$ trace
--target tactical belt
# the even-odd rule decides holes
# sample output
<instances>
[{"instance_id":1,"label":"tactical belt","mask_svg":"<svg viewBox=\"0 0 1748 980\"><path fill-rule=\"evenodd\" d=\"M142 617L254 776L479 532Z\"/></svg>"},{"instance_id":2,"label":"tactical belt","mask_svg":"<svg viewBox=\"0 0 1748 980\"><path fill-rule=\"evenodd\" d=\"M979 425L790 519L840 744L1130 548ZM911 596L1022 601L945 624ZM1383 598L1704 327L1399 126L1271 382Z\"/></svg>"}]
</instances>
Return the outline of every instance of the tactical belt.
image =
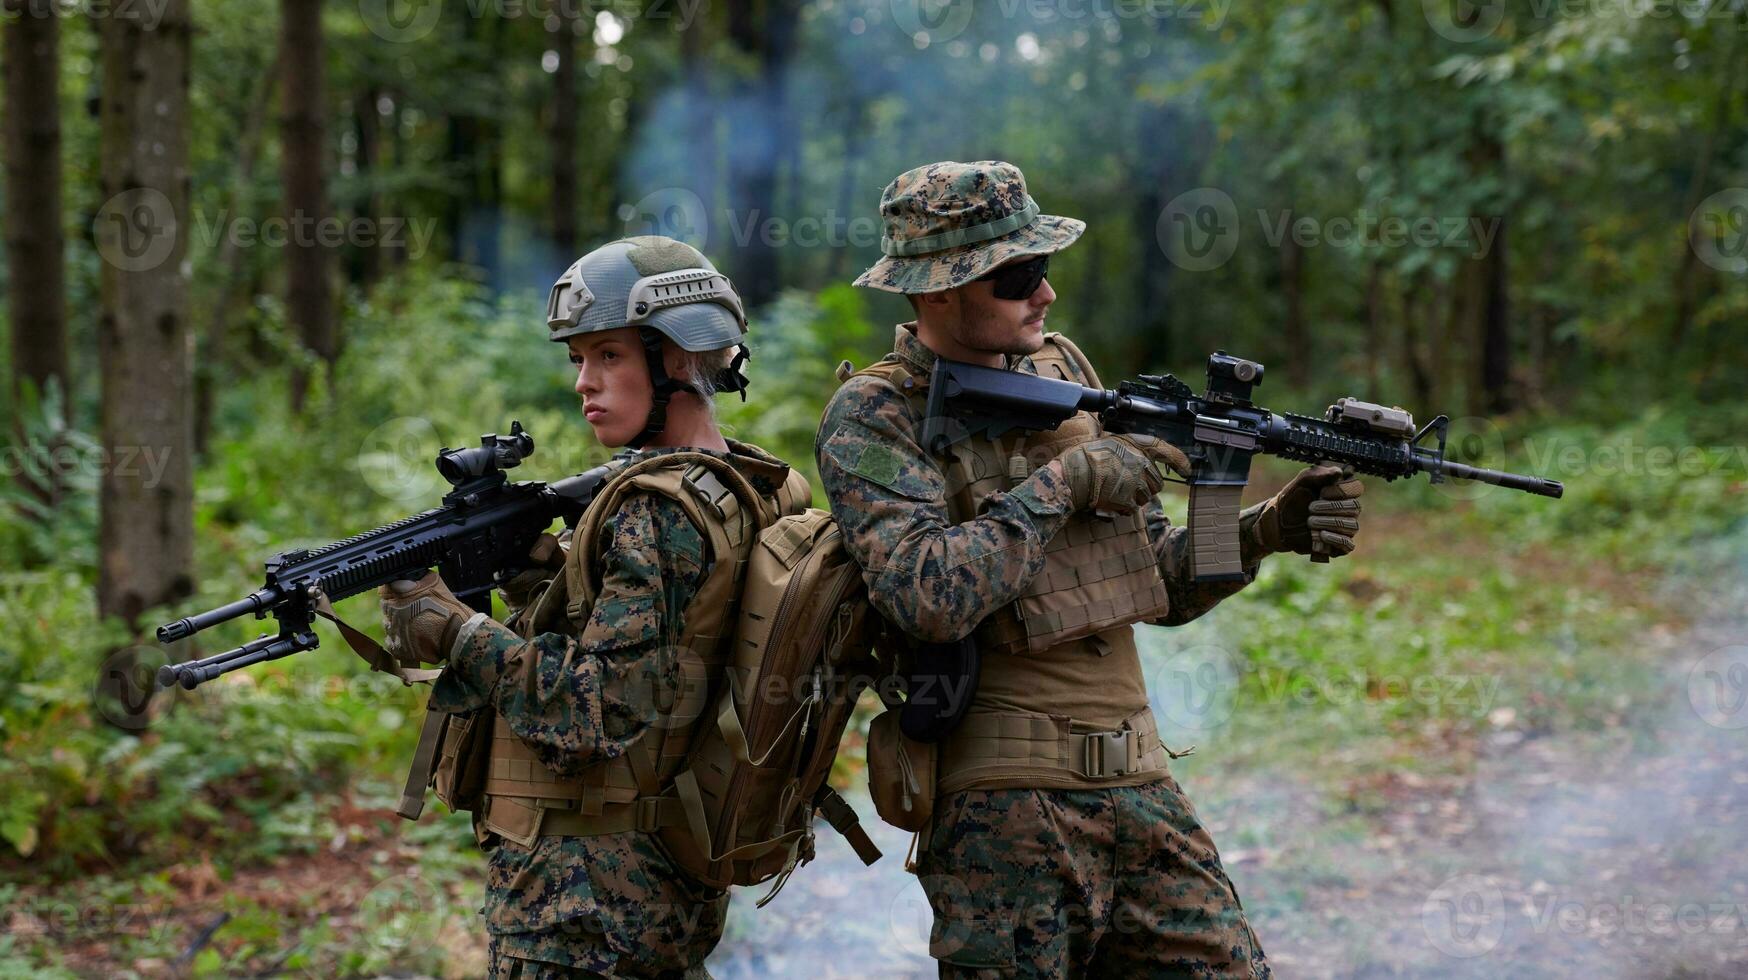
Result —
<instances>
[{"instance_id":1,"label":"tactical belt","mask_svg":"<svg viewBox=\"0 0 1748 980\"><path fill-rule=\"evenodd\" d=\"M623 804L606 804L599 813L584 813L574 809L553 805L554 801L501 796L487 798L484 828L525 846L530 846L541 836L586 837L635 831L653 832L665 827L684 826L687 820L681 801L674 797L643 797Z\"/></svg>"},{"instance_id":2,"label":"tactical belt","mask_svg":"<svg viewBox=\"0 0 1748 980\"><path fill-rule=\"evenodd\" d=\"M1109 731L1074 731L1081 727L1066 717L1017 712L971 711L942 748L937 794L945 794L991 782L1007 786L1030 785L1055 788L1094 787L1105 781L1165 773L1169 751L1159 739L1151 710L1144 708L1126 720L1121 728Z\"/></svg>"},{"instance_id":3,"label":"tactical belt","mask_svg":"<svg viewBox=\"0 0 1748 980\"><path fill-rule=\"evenodd\" d=\"M628 804L605 807L601 814L585 815L574 810L546 809L538 833L543 836L583 837L631 831L653 832L663 827L685 825L686 817L680 800L673 797L643 797Z\"/></svg>"}]
</instances>

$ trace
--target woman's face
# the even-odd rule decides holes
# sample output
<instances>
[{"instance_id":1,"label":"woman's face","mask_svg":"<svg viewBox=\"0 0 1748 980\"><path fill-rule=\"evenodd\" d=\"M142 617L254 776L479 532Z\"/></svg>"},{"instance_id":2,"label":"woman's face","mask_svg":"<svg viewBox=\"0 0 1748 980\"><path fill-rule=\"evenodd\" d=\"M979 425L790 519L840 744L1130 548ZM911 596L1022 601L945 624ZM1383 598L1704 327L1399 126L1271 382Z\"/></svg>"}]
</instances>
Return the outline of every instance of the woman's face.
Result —
<instances>
[{"instance_id":1,"label":"woman's face","mask_svg":"<svg viewBox=\"0 0 1748 980\"><path fill-rule=\"evenodd\" d=\"M627 444L643 430L653 402L653 390L639 333L635 326L574 336L567 339L570 360L578 369L574 390L580 395L585 419L602 445L615 449Z\"/></svg>"}]
</instances>

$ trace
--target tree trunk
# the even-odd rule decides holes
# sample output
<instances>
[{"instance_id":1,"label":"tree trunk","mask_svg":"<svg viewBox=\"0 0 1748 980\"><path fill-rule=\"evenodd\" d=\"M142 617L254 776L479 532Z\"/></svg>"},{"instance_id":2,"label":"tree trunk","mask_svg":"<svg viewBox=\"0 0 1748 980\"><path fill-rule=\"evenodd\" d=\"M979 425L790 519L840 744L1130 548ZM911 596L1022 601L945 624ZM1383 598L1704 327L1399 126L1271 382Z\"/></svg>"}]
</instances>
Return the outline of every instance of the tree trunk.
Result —
<instances>
[{"instance_id":1,"label":"tree trunk","mask_svg":"<svg viewBox=\"0 0 1748 980\"><path fill-rule=\"evenodd\" d=\"M1511 345L1507 239L1508 225L1503 213L1496 217L1496 233L1491 247L1482 259L1481 279L1483 292L1479 311L1481 322L1480 379L1483 407L1489 413L1502 413L1513 407L1511 384Z\"/></svg>"},{"instance_id":2,"label":"tree trunk","mask_svg":"<svg viewBox=\"0 0 1748 980\"><path fill-rule=\"evenodd\" d=\"M386 93L394 106L386 118L388 158L385 163L385 169L398 170L404 166L407 154L401 131L402 96L399 91L390 89ZM381 246L389 265L397 269L405 266L408 258L404 237L391 244ZM381 203L384 213L396 213L405 214L392 193L385 192Z\"/></svg>"},{"instance_id":3,"label":"tree trunk","mask_svg":"<svg viewBox=\"0 0 1748 980\"><path fill-rule=\"evenodd\" d=\"M339 352L328 278L328 251L315 239L315 224L329 217L325 187L324 62L320 0L281 0L281 67L284 74L281 123L281 170L285 215L291 225L285 257L287 315L307 350L331 370ZM292 370L292 404L295 411L302 411L309 378L301 364Z\"/></svg>"},{"instance_id":4,"label":"tree trunk","mask_svg":"<svg viewBox=\"0 0 1748 980\"><path fill-rule=\"evenodd\" d=\"M189 230L189 74L191 31L187 0L165 0L156 29L146 29L139 18L102 17L101 171L106 213L100 216L101 312L98 331L102 386L101 439L109 462L101 478L100 505L98 611L136 625L143 611L193 594L192 416L188 330L188 279L182 271Z\"/></svg>"},{"instance_id":5,"label":"tree trunk","mask_svg":"<svg viewBox=\"0 0 1748 980\"><path fill-rule=\"evenodd\" d=\"M1140 263L1135 276L1135 318L1147 340L1144 357L1147 364L1169 365L1175 350L1174 322L1171 316L1169 286L1173 271L1172 262L1158 242L1156 229L1158 217L1168 200L1166 178L1157 175L1141 181L1134 209L1131 213L1135 220L1134 234L1143 244Z\"/></svg>"},{"instance_id":6,"label":"tree trunk","mask_svg":"<svg viewBox=\"0 0 1748 980\"><path fill-rule=\"evenodd\" d=\"M449 197L444 217L451 232L451 261L478 266L487 284L496 289L499 277L499 236L501 225L502 182L501 178L502 128L495 118L477 114L465 106L448 117L448 165L456 170L460 192ZM468 70L483 74L500 55L504 18L494 18L488 29L479 18L463 18Z\"/></svg>"},{"instance_id":7,"label":"tree trunk","mask_svg":"<svg viewBox=\"0 0 1748 980\"><path fill-rule=\"evenodd\" d=\"M553 81L554 88L550 137L553 238L560 262L567 265L577 257L579 244L578 217L579 211L577 154L578 150L577 35L581 24L573 4L559 4L557 28L552 34L558 58Z\"/></svg>"},{"instance_id":8,"label":"tree trunk","mask_svg":"<svg viewBox=\"0 0 1748 980\"><path fill-rule=\"evenodd\" d=\"M368 85L360 92L354 103L355 136L357 141L355 164L360 189L354 206L356 216L373 229L380 229L379 216L383 213L377 188L380 152L380 134L377 102L381 92L375 85ZM353 246L353 281L366 292L380 279L382 264L382 249L373 236L372 244Z\"/></svg>"},{"instance_id":9,"label":"tree trunk","mask_svg":"<svg viewBox=\"0 0 1748 980\"><path fill-rule=\"evenodd\" d=\"M1465 308L1474 331L1463 334L1475 344L1468 402L1472 414L1489 414L1509 410L1512 400L1510 389L1512 342L1508 291L1509 281L1506 216L1509 209L1503 199L1488 202L1470 217L1472 228L1490 222L1495 235L1485 253L1466 262L1471 287ZM1508 165L1505 148L1493 128L1483 129L1475 135L1467 156L1475 177L1492 177L1504 185L1508 183Z\"/></svg>"},{"instance_id":10,"label":"tree trunk","mask_svg":"<svg viewBox=\"0 0 1748 980\"><path fill-rule=\"evenodd\" d=\"M1433 358L1422 350L1424 336L1437 331L1435 318L1441 314L1443 304L1428 287L1429 274L1423 268L1407 285L1407 290L1402 299L1402 355L1416 402L1426 413L1433 413L1437 391L1431 363Z\"/></svg>"},{"instance_id":11,"label":"tree trunk","mask_svg":"<svg viewBox=\"0 0 1748 980\"><path fill-rule=\"evenodd\" d=\"M737 253L734 278L738 292L749 307L760 306L774 297L779 287L779 265L775 244L760 232L777 199L777 173L797 135L788 115L786 95L789 65L793 57L799 14L797 0L765 0L763 21L754 17L751 0L737 0L729 5L730 37L745 51L756 57L762 69L757 78L741 85L738 111L744 124L729 145L732 222L728 223L731 234L738 228L745 237L736 236L728 243Z\"/></svg>"},{"instance_id":12,"label":"tree trunk","mask_svg":"<svg viewBox=\"0 0 1748 980\"><path fill-rule=\"evenodd\" d=\"M1166 204L1190 183L1191 167L1183 141L1173 139L1174 134L1189 132L1188 124L1167 104L1145 113L1139 127L1130 168L1138 196L1129 212L1134 222L1132 233L1137 241L1145 243L1135 278L1135 321L1144 337L1140 364L1169 365L1182 336L1173 315L1170 287L1176 270L1159 237L1158 219Z\"/></svg>"},{"instance_id":13,"label":"tree trunk","mask_svg":"<svg viewBox=\"0 0 1748 980\"><path fill-rule=\"evenodd\" d=\"M464 189L460 192L447 194L442 219L450 242L448 257L451 262L464 263L472 260L467 234L466 219L466 199L473 172L474 136L471 118L452 113L447 117L446 136L446 162L450 168L460 168L459 182Z\"/></svg>"},{"instance_id":14,"label":"tree trunk","mask_svg":"<svg viewBox=\"0 0 1748 980\"><path fill-rule=\"evenodd\" d=\"M1483 289L1480 262L1474 259L1463 259L1451 281L1446 297L1448 304L1442 335L1433 346L1432 358L1435 369L1441 364L1448 366L1445 372L1458 386L1451 394L1463 397L1465 414L1475 416L1483 414L1481 375L1481 320L1479 315Z\"/></svg>"},{"instance_id":15,"label":"tree trunk","mask_svg":"<svg viewBox=\"0 0 1748 980\"><path fill-rule=\"evenodd\" d=\"M1384 266L1382 260L1374 259L1369 266L1365 298L1364 321L1366 325L1366 355L1367 399L1377 403L1383 396L1381 390L1381 362L1385 336L1384 325L1386 314L1384 307Z\"/></svg>"},{"instance_id":16,"label":"tree trunk","mask_svg":"<svg viewBox=\"0 0 1748 980\"><path fill-rule=\"evenodd\" d=\"M71 420L64 280L64 242L62 224L61 138L58 103L58 19L49 0L5 0L4 58L4 142L6 185L5 235L8 269L12 371L11 386L15 420L18 416L26 381L41 395L52 379L61 387L63 418ZM58 489L51 478L48 484L29 488L44 503L53 503Z\"/></svg>"},{"instance_id":17,"label":"tree trunk","mask_svg":"<svg viewBox=\"0 0 1748 980\"><path fill-rule=\"evenodd\" d=\"M687 178L701 203L705 227L697 230L703 237L700 246L709 241L711 226L728 227L727 223L720 223L716 212L718 183L716 119L710 103L709 76L705 65L711 26L705 18L707 8L700 10L681 31L680 50L687 152Z\"/></svg>"},{"instance_id":18,"label":"tree trunk","mask_svg":"<svg viewBox=\"0 0 1748 980\"><path fill-rule=\"evenodd\" d=\"M1283 326L1283 335L1288 348L1287 375L1290 383L1301 391L1310 386L1312 355L1303 305L1303 275L1304 255L1302 245L1291 235L1286 235L1279 246L1281 287L1285 305L1285 320Z\"/></svg>"},{"instance_id":19,"label":"tree trunk","mask_svg":"<svg viewBox=\"0 0 1748 980\"><path fill-rule=\"evenodd\" d=\"M1532 328L1530 335L1530 358L1532 369L1525 394L1528 401L1537 408L1546 408L1551 402L1550 388L1551 382L1550 368L1555 312L1547 303L1535 303L1529 317Z\"/></svg>"},{"instance_id":20,"label":"tree trunk","mask_svg":"<svg viewBox=\"0 0 1748 980\"><path fill-rule=\"evenodd\" d=\"M229 375L233 365L229 333L232 316L252 295L248 262L235 236L227 235L222 238L216 265L225 272L219 297L198 339L194 389L196 453L204 454L208 448L216 387ZM255 214L253 196L254 174L278 75L277 61L254 82L257 87L250 114L244 121L237 147L237 163L229 204L230 213L239 217Z\"/></svg>"},{"instance_id":21,"label":"tree trunk","mask_svg":"<svg viewBox=\"0 0 1748 980\"><path fill-rule=\"evenodd\" d=\"M1728 39L1724 50L1723 86L1715 93L1711 124L1702 137L1682 213L1684 219L1681 255L1673 281L1674 307L1672 326L1667 355L1672 360L1682 356L1697 300L1698 255L1693 242L1693 227L1698 209L1709 185L1718 137L1730 128L1729 114L1736 96L1737 58L1736 31L1724 31Z\"/></svg>"},{"instance_id":22,"label":"tree trunk","mask_svg":"<svg viewBox=\"0 0 1748 980\"><path fill-rule=\"evenodd\" d=\"M861 189L861 160L865 150L866 102L858 93L850 93L843 133L844 157L839 176L836 216L847 230L858 216L856 195ZM845 244L830 250L828 280L837 282L845 279L854 249Z\"/></svg>"}]
</instances>

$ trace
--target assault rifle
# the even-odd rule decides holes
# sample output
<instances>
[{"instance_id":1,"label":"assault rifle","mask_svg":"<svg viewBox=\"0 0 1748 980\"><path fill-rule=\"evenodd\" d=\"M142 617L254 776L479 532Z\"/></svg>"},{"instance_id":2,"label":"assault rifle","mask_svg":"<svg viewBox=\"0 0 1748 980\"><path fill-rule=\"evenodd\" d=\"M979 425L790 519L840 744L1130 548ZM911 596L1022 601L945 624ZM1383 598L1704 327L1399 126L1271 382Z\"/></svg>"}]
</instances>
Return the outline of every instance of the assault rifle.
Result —
<instances>
[{"instance_id":1,"label":"assault rifle","mask_svg":"<svg viewBox=\"0 0 1748 980\"><path fill-rule=\"evenodd\" d=\"M1274 412L1251 403L1252 388L1263 380L1264 365L1217 351L1207 360L1208 391L1199 396L1172 375L1144 375L1111 391L1024 373L938 359L932 371L923 435L925 448L938 455L964 437L998 438L1009 430L1053 429L1081 410L1098 415L1106 432L1150 434L1180 447L1191 461L1189 519L1193 573L1197 581L1242 580L1238 523L1241 496L1254 454L1264 453L1309 463L1333 462L1388 481L1425 472L1435 484L1448 478L1477 481L1556 498L1564 492L1560 482L1466 465L1444 457L1449 419L1442 414L1417 430L1409 412L1348 398L1339 399L1322 418ZM1436 446L1422 444L1429 435L1436 437Z\"/></svg>"},{"instance_id":2,"label":"assault rifle","mask_svg":"<svg viewBox=\"0 0 1748 980\"><path fill-rule=\"evenodd\" d=\"M515 421L509 435L484 434L479 447L441 450L435 461L438 471L452 486L439 507L312 550L280 552L266 560L266 585L239 600L159 627L157 637L162 644L177 641L209 627L252 612L258 620L273 615L280 629L232 650L198 660L160 667L158 681L162 688L178 683L186 690L231 671L318 647L313 621L318 614L334 620L357 651L351 629L333 617L330 604L398 579L416 579L435 566L455 596L478 611L491 612L491 588L527 567L530 548L558 517L573 527L614 466L610 463L553 483L534 481L508 483L504 470L515 467L534 451L534 441Z\"/></svg>"}]
</instances>

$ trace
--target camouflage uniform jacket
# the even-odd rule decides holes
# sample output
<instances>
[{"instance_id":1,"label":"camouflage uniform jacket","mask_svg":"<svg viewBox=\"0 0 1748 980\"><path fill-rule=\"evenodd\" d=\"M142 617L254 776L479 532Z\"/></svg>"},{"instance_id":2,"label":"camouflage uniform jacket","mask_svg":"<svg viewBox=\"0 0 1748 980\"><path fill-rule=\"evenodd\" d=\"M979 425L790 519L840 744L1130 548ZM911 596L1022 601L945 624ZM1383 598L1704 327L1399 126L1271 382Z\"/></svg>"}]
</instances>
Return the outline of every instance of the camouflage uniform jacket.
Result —
<instances>
[{"instance_id":1,"label":"camouflage uniform jacket","mask_svg":"<svg viewBox=\"0 0 1748 980\"><path fill-rule=\"evenodd\" d=\"M1041 468L1033 481L990 495L977 515L956 521L946 502L952 493L939 462L919 444L920 419L905 394L879 378L860 376L843 383L826 408L816 443L820 477L847 546L863 569L873 603L900 631L927 641L946 641L969 634L987 616L1016 599L1045 565L1045 544L1062 528L1072 510L1069 487ZM1173 526L1156 500L1145 507L1146 524L1171 607L1159 625L1178 625L1196 618L1253 579L1261 555L1245 552L1246 582L1197 585L1189 572L1189 528ZM1114 725L1146 704L1100 705L1090 692L1087 706L1026 704L1023 692L1015 692L1007 706ZM901 361L913 377L928 377L936 356L915 336L913 323L898 326L891 358ZM1131 675L1127 690L1144 690L1132 644L1125 657L1108 657L1099 669ZM1008 369L1037 373L1029 357L1009 357ZM1244 513L1240 529L1247 530L1257 510L1253 507ZM1069 669L1085 672L1082 661Z\"/></svg>"},{"instance_id":2,"label":"camouflage uniform jacket","mask_svg":"<svg viewBox=\"0 0 1748 980\"><path fill-rule=\"evenodd\" d=\"M603 527L598 557L602 586L579 634L545 633L526 639L502 623L485 618L459 640L433 691L432 706L452 713L493 707L548 768L563 776L574 776L592 764L617 757L660 721L652 706L680 685L674 646L683 631L683 613L712 568L707 539L677 502L651 492L629 494ZM485 911L495 953L606 972L615 960L636 957L618 967L625 972L688 970L698 965L720 935L727 895L686 880L648 834L634 831L588 837L541 837L529 848L499 839L492 848ZM763 497L776 494L790 468L761 449L730 441L729 459Z\"/></svg>"}]
</instances>

